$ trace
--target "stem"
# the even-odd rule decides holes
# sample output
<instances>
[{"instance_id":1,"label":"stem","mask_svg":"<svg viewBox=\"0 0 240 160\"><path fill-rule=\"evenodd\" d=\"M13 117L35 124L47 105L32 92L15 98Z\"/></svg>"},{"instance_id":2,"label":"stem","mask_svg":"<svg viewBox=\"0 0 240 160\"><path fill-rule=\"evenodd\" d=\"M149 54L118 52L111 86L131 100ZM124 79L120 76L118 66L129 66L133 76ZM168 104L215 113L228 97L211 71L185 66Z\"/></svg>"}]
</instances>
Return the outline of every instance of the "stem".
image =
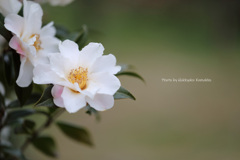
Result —
<instances>
[{"instance_id":1,"label":"stem","mask_svg":"<svg viewBox=\"0 0 240 160\"><path fill-rule=\"evenodd\" d=\"M29 145L34 139L38 137L38 136L43 130L47 128L65 111L66 110L62 109L59 109L59 110L53 113L52 118L50 114L50 117L49 115L47 121L35 131L30 135L32 136L26 139L26 140L23 144L21 148L22 152L24 152Z\"/></svg>"}]
</instances>

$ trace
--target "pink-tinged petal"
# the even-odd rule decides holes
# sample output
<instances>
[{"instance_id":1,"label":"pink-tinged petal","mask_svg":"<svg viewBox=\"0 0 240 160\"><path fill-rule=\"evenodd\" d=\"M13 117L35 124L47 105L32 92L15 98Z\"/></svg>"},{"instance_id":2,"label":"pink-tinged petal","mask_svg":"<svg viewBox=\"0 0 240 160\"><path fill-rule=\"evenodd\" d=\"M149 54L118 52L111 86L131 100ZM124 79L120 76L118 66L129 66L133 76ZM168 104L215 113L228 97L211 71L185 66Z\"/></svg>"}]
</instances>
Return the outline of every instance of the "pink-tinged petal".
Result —
<instances>
[{"instance_id":1,"label":"pink-tinged petal","mask_svg":"<svg viewBox=\"0 0 240 160\"><path fill-rule=\"evenodd\" d=\"M84 65L83 66L83 67L87 67L87 68L91 66L95 61L97 58L102 56L103 55L104 47L103 48L102 44L98 43L89 43L88 45L83 48L80 52L81 56L79 59L79 63Z\"/></svg>"},{"instance_id":2,"label":"pink-tinged petal","mask_svg":"<svg viewBox=\"0 0 240 160\"><path fill-rule=\"evenodd\" d=\"M25 30L29 32L30 33L38 33L41 28L42 24L42 21L43 11L41 7L38 3L33 2L24 0L24 13L23 13L25 21ZM30 34L29 36L31 36Z\"/></svg>"},{"instance_id":3,"label":"pink-tinged petal","mask_svg":"<svg viewBox=\"0 0 240 160\"><path fill-rule=\"evenodd\" d=\"M16 81L16 82L18 85L18 86L22 87L26 87L30 85L32 81L33 75L33 66L31 62L25 57L21 57L21 63L20 68L19 75Z\"/></svg>"},{"instance_id":4,"label":"pink-tinged petal","mask_svg":"<svg viewBox=\"0 0 240 160\"><path fill-rule=\"evenodd\" d=\"M94 72L107 72L111 74L115 74L121 70L121 67L120 66L116 66L116 59L114 55L110 54L109 55L105 55L98 58L90 69L89 73Z\"/></svg>"},{"instance_id":5,"label":"pink-tinged petal","mask_svg":"<svg viewBox=\"0 0 240 160\"><path fill-rule=\"evenodd\" d=\"M114 104L114 99L112 95L98 94L97 93L93 99L87 98L87 104L88 102L90 106L95 109L99 111L102 111L112 108Z\"/></svg>"},{"instance_id":6,"label":"pink-tinged petal","mask_svg":"<svg viewBox=\"0 0 240 160\"><path fill-rule=\"evenodd\" d=\"M16 35L12 37L9 43L9 46L15 50L17 50L15 51L21 55L25 56L26 54L22 46L21 41Z\"/></svg>"},{"instance_id":7,"label":"pink-tinged petal","mask_svg":"<svg viewBox=\"0 0 240 160\"><path fill-rule=\"evenodd\" d=\"M62 97L61 97L64 87L59 85L54 85L51 91L52 95L54 99L53 100L55 105L56 105L60 107L64 107L64 105Z\"/></svg>"},{"instance_id":8,"label":"pink-tinged petal","mask_svg":"<svg viewBox=\"0 0 240 160\"><path fill-rule=\"evenodd\" d=\"M74 113L78 111L80 109L86 106L86 104L85 95L79 93L72 90L67 87L64 87L62 94L62 98L63 98L64 105L66 109L69 113Z\"/></svg>"},{"instance_id":9,"label":"pink-tinged petal","mask_svg":"<svg viewBox=\"0 0 240 160\"><path fill-rule=\"evenodd\" d=\"M5 19L5 25L4 23L5 28L15 34L19 37L20 37L21 33L22 35L24 25L24 21L23 17L18 16L20 15L15 14L12 14L8 15Z\"/></svg>"},{"instance_id":10,"label":"pink-tinged petal","mask_svg":"<svg viewBox=\"0 0 240 160\"><path fill-rule=\"evenodd\" d=\"M98 89L97 93L102 94L107 94L112 95L120 88L121 84L118 78L115 76L108 73L102 73L98 72L100 73L91 74L89 78L89 83L95 83L95 85L99 86L99 91Z\"/></svg>"}]
</instances>

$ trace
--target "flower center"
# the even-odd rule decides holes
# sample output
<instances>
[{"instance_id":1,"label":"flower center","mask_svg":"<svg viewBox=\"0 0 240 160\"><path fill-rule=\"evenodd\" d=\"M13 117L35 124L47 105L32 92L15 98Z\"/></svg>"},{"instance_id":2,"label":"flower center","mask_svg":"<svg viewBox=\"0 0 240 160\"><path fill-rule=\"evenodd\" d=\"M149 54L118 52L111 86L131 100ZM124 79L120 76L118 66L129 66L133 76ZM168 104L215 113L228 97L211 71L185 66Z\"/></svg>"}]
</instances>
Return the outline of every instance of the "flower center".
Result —
<instances>
[{"instance_id":1,"label":"flower center","mask_svg":"<svg viewBox=\"0 0 240 160\"><path fill-rule=\"evenodd\" d=\"M72 69L69 74L68 77L69 82L73 83L71 84L78 83L79 86L82 90L86 88L88 77L88 69L82 68L83 67L79 67L76 69Z\"/></svg>"},{"instance_id":2,"label":"flower center","mask_svg":"<svg viewBox=\"0 0 240 160\"><path fill-rule=\"evenodd\" d=\"M36 37L36 39L33 45L36 49L38 52L41 48L42 50L41 46L40 35L38 34L32 34L30 38Z\"/></svg>"}]
</instances>

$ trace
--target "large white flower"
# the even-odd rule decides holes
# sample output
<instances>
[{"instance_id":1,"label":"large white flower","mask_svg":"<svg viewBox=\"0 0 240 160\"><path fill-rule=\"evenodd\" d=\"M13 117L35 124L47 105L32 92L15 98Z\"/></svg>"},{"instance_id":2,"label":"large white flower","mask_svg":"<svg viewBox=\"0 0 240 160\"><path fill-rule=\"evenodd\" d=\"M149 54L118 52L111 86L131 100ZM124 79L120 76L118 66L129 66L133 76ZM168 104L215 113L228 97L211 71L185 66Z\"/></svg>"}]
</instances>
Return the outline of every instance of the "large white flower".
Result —
<instances>
[{"instance_id":1,"label":"large white flower","mask_svg":"<svg viewBox=\"0 0 240 160\"><path fill-rule=\"evenodd\" d=\"M57 106L61 107L65 107L68 112L73 113L84 107L88 103L92 107L97 110L102 111L113 107L114 101L113 94L119 89L121 85L119 79L115 75L121 68L120 66L116 66L116 60L115 56L111 54L107 55L103 55L104 48L101 44L97 43L91 43L79 51L77 43L67 40L65 41L59 44L60 53L53 54L49 57L50 61L50 65L38 65L34 70L34 76L33 81L38 84L54 84L54 87L52 89L52 94L54 98L54 102Z\"/></svg>"},{"instance_id":2,"label":"large white flower","mask_svg":"<svg viewBox=\"0 0 240 160\"><path fill-rule=\"evenodd\" d=\"M27 87L31 83L33 75L32 71L35 66L40 63L48 63L48 53L52 52L56 52L59 41L55 36L56 30L53 26L52 22L42 28L42 21L43 11L39 4L32 2L24 0L24 6L23 17L16 14L12 14L8 15L5 19L5 27L15 35L12 38L9 43L10 47L16 50L16 52L20 54L21 65L19 75L16 82L19 86L23 87Z\"/></svg>"},{"instance_id":3,"label":"large white flower","mask_svg":"<svg viewBox=\"0 0 240 160\"><path fill-rule=\"evenodd\" d=\"M22 3L18 0L0 0L0 14L1 12L4 16L8 16L6 15L13 13L17 14L20 10L22 6Z\"/></svg>"}]
</instances>

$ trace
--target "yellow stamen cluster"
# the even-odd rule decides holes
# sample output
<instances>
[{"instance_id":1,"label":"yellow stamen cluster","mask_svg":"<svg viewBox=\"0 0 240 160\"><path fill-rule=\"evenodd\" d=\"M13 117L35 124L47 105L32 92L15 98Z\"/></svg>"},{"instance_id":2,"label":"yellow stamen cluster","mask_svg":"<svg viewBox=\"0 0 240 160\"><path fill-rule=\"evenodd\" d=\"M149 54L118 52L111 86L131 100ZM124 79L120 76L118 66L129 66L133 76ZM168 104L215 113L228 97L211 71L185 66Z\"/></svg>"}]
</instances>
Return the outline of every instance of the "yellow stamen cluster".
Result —
<instances>
[{"instance_id":1,"label":"yellow stamen cluster","mask_svg":"<svg viewBox=\"0 0 240 160\"><path fill-rule=\"evenodd\" d=\"M79 67L76 69L72 69L69 74L68 77L69 82L73 83L71 84L78 83L79 86L82 90L86 88L87 84L88 76L88 69L82 68L83 67Z\"/></svg>"},{"instance_id":2,"label":"yellow stamen cluster","mask_svg":"<svg viewBox=\"0 0 240 160\"><path fill-rule=\"evenodd\" d=\"M42 50L41 46L40 35L38 34L33 34L33 36L32 34L30 38L33 38L35 35L36 39L36 40L33 45L36 49L38 52L41 48Z\"/></svg>"}]
</instances>

